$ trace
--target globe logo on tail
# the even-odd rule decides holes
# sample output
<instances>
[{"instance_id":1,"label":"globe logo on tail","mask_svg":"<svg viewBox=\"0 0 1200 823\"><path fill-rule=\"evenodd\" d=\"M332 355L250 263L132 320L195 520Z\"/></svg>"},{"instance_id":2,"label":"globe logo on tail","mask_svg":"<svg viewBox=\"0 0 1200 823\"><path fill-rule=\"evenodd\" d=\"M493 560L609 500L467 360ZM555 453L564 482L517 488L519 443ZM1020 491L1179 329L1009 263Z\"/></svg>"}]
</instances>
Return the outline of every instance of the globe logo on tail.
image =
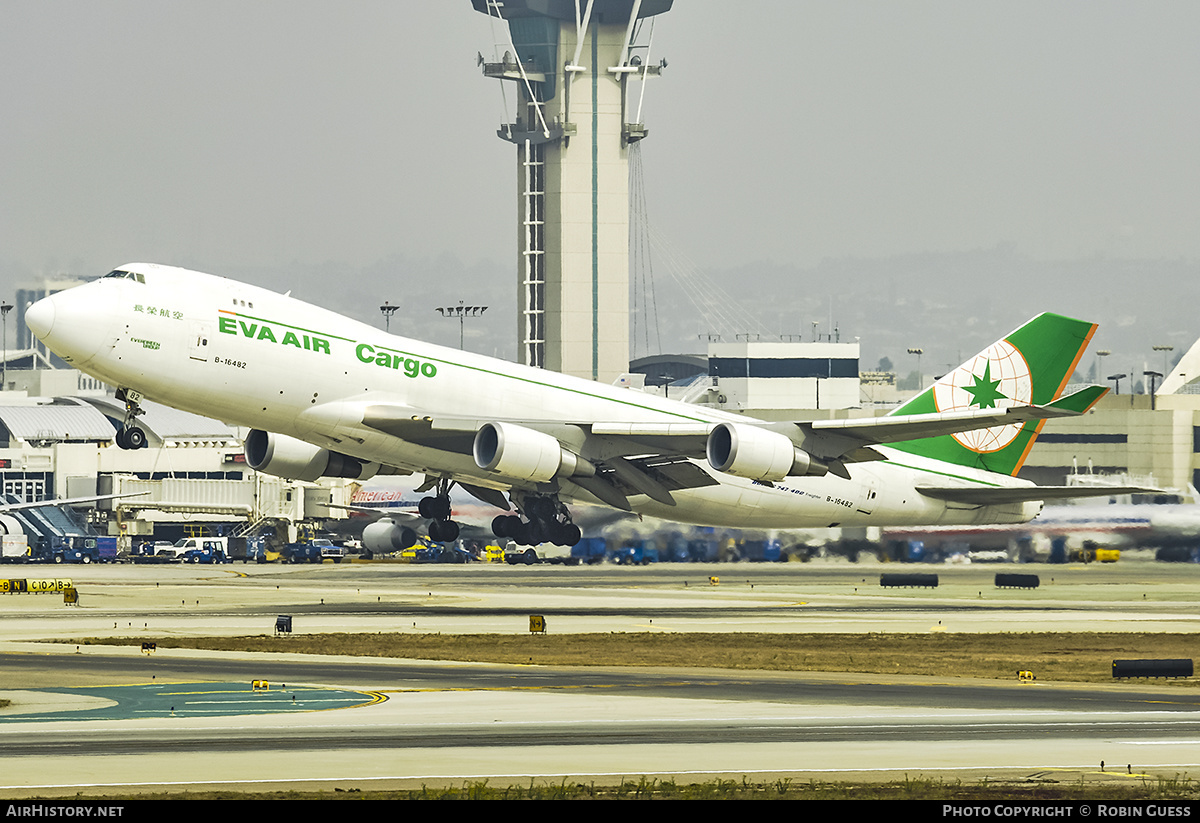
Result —
<instances>
[{"instance_id":1,"label":"globe logo on tail","mask_svg":"<svg viewBox=\"0 0 1200 823\"><path fill-rule=\"evenodd\" d=\"M1004 340L998 342L939 380L933 387L933 398L937 412L1002 409L1012 405L1032 403L1032 380L1029 368L1022 353ZM1009 445L1018 435L1023 424L1011 424L997 427L956 433L953 438L967 449L981 454L998 451Z\"/></svg>"}]
</instances>

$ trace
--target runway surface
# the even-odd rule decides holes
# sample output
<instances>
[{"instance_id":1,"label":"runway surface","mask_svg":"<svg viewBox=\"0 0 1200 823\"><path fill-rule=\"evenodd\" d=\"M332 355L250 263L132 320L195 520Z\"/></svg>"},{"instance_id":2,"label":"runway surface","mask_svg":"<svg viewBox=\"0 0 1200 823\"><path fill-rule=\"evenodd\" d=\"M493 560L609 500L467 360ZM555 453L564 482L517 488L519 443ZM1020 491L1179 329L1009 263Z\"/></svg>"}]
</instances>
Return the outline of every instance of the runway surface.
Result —
<instances>
[{"instance_id":1,"label":"runway surface","mask_svg":"<svg viewBox=\"0 0 1200 823\"><path fill-rule=\"evenodd\" d=\"M257 655L83 646L62 642L78 635L268 634L277 613L292 614L298 631L398 631L524 632L530 612L547 614L551 631L902 631L1080 630L1194 631L1200 612L1192 596L1200 570L1192 566L1030 567L1044 578L1036 591L1000 591L990 585L997 567L924 568L941 576L937 590L879 590L879 567L789 565L614 568L433 568L355 565L298 567L76 567L69 570L82 597L78 608L46 594L0 597L0 696L15 701L0 717L6 752L3 795L223 787L406 787L471 781L608 780L638 776L871 779L920 774L1041 780L1130 779L1200 774L1200 691L1191 685L1148 681L1088 685L770 672L488 665L297 655ZM246 710L253 679L267 679L282 711ZM294 707L290 700L335 693L353 708ZM173 715L143 696L150 686L178 700Z\"/></svg>"}]
</instances>

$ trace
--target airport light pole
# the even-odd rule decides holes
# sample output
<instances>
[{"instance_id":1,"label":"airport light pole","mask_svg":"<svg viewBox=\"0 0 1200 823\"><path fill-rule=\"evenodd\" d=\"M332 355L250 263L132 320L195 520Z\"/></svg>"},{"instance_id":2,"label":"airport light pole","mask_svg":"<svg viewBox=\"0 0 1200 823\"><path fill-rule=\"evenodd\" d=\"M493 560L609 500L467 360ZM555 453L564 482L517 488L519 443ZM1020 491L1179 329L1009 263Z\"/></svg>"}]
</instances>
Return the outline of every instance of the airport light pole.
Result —
<instances>
[{"instance_id":1,"label":"airport light pole","mask_svg":"<svg viewBox=\"0 0 1200 823\"><path fill-rule=\"evenodd\" d=\"M480 317L488 308L488 306L465 306L461 299L457 306L441 307L437 307L436 311L444 317L451 318L457 318L460 322L460 350L464 350L465 324L465 317Z\"/></svg>"},{"instance_id":2,"label":"airport light pole","mask_svg":"<svg viewBox=\"0 0 1200 823\"><path fill-rule=\"evenodd\" d=\"M1144 376L1149 378L1150 382L1151 410L1156 410L1156 405L1155 391L1156 389L1156 379L1161 379L1164 374L1157 372L1148 370L1143 372Z\"/></svg>"},{"instance_id":3,"label":"airport light pole","mask_svg":"<svg viewBox=\"0 0 1200 823\"><path fill-rule=\"evenodd\" d=\"M1095 352L1096 357L1096 361L1094 375L1094 380L1098 382L1101 378L1099 376L1103 370L1101 367L1102 358L1104 358L1111 355L1111 350L1102 349Z\"/></svg>"},{"instance_id":4,"label":"airport light pole","mask_svg":"<svg viewBox=\"0 0 1200 823\"><path fill-rule=\"evenodd\" d=\"M386 301L380 308L381 313L385 316L385 331L390 333L390 320L392 316L399 308L398 306L391 305L389 301Z\"/></svg>"},{"instance_id":5,"label":"airport light pole","mask_svg":"<svg viewBox=\"0 0 1200 823\"><path fill-rule=\"evenodd\" d=\"M1168 359L1169 353L1173 351L1174 347L1173 345L1160 344L1162 345L1152 345L1153 351L1162 352L1163 356L1163 374L1165 375L1168 370Z\"/></svg>"},{"instance_id":6,"label":"airport light pole","mask_svg":"<svg viewBox=\"0 0 1200 823\"><path fill-rule=\"evenodd\" d=\"M0 376L0 391L7 390L7 316L14 306L6 301L0 306L0 317L2 317L3 356L2 370L2 376Z\"/></svg>"},{"instance_id":7,"label":"airport light pole","mask_svg":"<svg viewBox=\"0 0 1200 823\"><path fill-rule=\"evenodd\" d=\"M917 347L911 347L907 349L908 354L912 355L916 355L918 363L918 393L923 390L923 374L921 366L921 358L923 354L923 348Z\"/></svg>"}]
</instances>

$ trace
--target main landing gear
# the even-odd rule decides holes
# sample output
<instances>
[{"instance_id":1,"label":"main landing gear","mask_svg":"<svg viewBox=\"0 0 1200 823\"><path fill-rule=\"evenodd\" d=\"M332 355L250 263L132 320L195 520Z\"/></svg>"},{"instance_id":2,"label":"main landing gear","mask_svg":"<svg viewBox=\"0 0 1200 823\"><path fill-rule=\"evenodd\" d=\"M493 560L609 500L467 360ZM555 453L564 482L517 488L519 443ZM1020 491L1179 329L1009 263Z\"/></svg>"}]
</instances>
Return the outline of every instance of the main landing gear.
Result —
<instances>
[{"instance_id":1,"label":"main landing gear","mask_svg":"<svg viewBox=\"0 0 1200 823\"><path fill-rule=\"evenodd\" d=\"M144 448L148 446L146 433L141 427L136 425L136 417L145 413L139 403L143 395L131 389L119 389L116 395L118 399L124 400L126 412L121 428L116 432L115 441L119 448L126 450L134 450Z\"/></svg>"},{"instance_id":2,"label":"main landing gear","mask_svg":"<svg viewBox=\"0 0 1200 823\"><path fill-rule=\"evenodd\" d=\"M430 519L428 527L429 537L433 542L444 543L452 543L458 539L460 532L460 526L451 519L451 505L449 495L449 491L451 483L448 479L440 479L437 484L437 492L435 496L421 498L418 504L418 511L421 516Z\"/></svg>"},{"instance_id":3,"label":"main landing gear","mask_svg":"<svg viewBox=\"0 0 1200 823\"><path fill-rule=\"evenodd\" d=\"M581 530L571 522L569 512L555 495L526 495L521 502L521 507L528 520L516 515L500 515L493 520L492 529L497 537L512 539L519 544L533 546L547 542L566 547L577 545L582 536Z\"/></svg>"}]
</instances>

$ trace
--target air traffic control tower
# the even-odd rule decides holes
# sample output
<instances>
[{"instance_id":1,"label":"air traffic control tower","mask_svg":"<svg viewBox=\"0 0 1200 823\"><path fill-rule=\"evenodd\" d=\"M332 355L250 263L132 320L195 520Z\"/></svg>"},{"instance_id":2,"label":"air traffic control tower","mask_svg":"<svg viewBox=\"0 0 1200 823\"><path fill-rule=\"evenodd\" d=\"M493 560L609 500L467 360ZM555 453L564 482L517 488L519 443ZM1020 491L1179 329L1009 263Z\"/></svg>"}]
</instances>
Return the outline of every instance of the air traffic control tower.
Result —
<instances>
[{"instance_id":1,"label":"air traffic control tower","mask_svg":"<svg viewBox=\"0 0 1200 823\"><path fill-rule=\"evenodd\" d=\"M660 73L662 65L648 65L653 17L671 9L670 0L471 0L475 9L494 18L500 62L481 61L485 76L513 82L517 91L513 122L503 124L497 134L518 147L518 337L521 363L608 382L629 369L629 218L628 147L647 134L640 118L645 79Z\"/></svg>"}]
</instances>

